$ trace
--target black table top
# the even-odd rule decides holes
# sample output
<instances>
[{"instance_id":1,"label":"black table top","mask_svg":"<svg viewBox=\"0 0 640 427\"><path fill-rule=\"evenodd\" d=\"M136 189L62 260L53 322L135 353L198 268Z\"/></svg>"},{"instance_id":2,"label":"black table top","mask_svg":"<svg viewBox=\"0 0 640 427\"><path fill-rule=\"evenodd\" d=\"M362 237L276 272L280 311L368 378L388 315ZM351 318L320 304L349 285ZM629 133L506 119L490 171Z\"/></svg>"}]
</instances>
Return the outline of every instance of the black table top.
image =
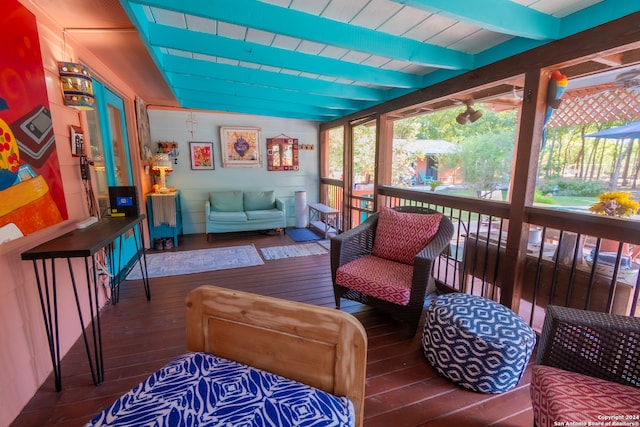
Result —
<instances>
[{"instance_id":1,"label":"black table top","mask_svg":"<svg viewBox=\"0 0 640 427\"><path fill-rule=\"evenodd\" d=\"M83 229L77 229L41 244L21 254L22 260L29 260L59 258L86 257L91 256L112 242L121 235L138 224L145 218L145 214L135 217L106 217L101 219L97 222Z\"/></svg>"}]
</instances>

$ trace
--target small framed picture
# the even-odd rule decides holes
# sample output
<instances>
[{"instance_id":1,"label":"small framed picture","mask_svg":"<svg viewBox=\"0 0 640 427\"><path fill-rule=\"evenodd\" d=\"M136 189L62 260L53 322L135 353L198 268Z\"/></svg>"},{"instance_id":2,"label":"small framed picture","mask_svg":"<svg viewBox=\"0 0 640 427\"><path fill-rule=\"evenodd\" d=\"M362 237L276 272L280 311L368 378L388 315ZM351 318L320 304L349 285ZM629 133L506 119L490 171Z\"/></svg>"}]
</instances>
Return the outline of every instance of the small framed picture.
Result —
<instances>
[{"instance_id":1,"label":"small framed picture","mask_svg":"<svg viewBox=\"0 0 640 427\"><path fill-rule=\"evenodd\" d=\"M190 150L191 169L196 170L215 170L214 164L213 143L209 142L189 142Z\"/></svg>"},{"instance_id":2,"label":"small framed picture","mask_svg":"<svg viewBox=\"0 0 640 427\"><path fill-rule=\"evenodd\" d=\"M261 135L260 128L250 127L220 127L222 162L223 167L242 167L246 168L255 167L261 167L261 153L260 149L261 141Z\"/></svg>"}]
</instances>

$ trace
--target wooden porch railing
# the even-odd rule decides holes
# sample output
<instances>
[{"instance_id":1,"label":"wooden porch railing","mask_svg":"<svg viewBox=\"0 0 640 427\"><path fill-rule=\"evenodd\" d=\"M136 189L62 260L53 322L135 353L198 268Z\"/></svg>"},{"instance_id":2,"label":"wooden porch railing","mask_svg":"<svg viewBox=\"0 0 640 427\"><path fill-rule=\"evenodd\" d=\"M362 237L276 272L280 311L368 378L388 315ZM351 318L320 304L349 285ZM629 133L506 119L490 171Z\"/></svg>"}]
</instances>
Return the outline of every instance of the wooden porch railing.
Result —
<instances>
[{"instance_id":1,"label":"wooden porch railing","mask_svg":"<svg viewBox=\"0 0 640 427\"><path fill-rule=\"evenodd\" d=\"M519 298L513 309L539 331L546 306L551 303L557 305L625 315L640 316L639 299L640 281L637 264L631 262L624 252L629 244L640 245L640 221L621 220L572 211L535 207L525 208L526 224L509 224L510 203L452 197L435 193L380 186L378 190L378 206L419 205L438 210L450 217L456 226L456 232L447 251L441 255L433 273L442 289L479 295L498 301L509 286L514 287ZM328 194L333 194L333 200L338 200L343 188L333 189L333 183L323 183ZM522 229L520 242L508 242L508 231ZM510 276L506 265L517 264L519 273ZM358 218L368 211L359 208L356 213ZM333 206L345 213L344 206Z\"/></svg>"}]
</instances>

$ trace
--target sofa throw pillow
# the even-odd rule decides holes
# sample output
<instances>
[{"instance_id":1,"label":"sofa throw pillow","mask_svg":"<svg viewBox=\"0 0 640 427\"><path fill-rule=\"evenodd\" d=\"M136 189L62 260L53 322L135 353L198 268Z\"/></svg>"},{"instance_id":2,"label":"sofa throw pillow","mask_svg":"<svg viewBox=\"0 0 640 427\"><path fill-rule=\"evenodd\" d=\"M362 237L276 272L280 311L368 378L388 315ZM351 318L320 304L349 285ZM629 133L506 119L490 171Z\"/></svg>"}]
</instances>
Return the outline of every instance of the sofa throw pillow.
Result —
<instances>
[{"instance_id":1,"label":"sofa throw pillow","mask_svg":"<svg viewBox=\"0 0 640 427\"><path fill-rule=\"evenodd\" d=\"M380 209L372 254L379 257L408 264L413 264L415 255L431 241L437 232L443 214L439 213L433 214L425 214L398 212L388 207L384 207Z\"/></svg>"},{"instance_id":2,"label":"sofa throw pillow","mask_svg":"<svg viewBox=\"0 0 640 427\"><path fill-rule=\"evenodd\" d=\"M244 192L244 210L247 211L262 210L266 210L275 208L275 198L274 191L248 191Z\"/></svg>"},{"instance_id":3,"label":"sofa throw pillow","mask_svg":"<svg viewBox=\"0 0 640 427\"><path fill-rule=\"evenodd\" d=\"M223 192L210 192L210 202L212 211L225 212L240 212L244 211L243 204L243 191L225 191Z\"/></svg>"}]
</instances>

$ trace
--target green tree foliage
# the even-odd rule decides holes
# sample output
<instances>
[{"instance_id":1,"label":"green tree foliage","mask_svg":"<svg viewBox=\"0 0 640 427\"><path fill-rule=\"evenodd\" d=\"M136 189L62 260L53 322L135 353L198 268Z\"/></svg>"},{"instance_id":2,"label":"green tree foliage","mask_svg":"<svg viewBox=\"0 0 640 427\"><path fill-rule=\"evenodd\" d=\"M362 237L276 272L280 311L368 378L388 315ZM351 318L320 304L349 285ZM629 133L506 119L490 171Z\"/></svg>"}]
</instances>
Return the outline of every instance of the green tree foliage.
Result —
<instances>
[{"instance_id":1,"label":"green tree foliage","mask_svg":"<svg viewBox=\"0 0 640 427\"><path fill-rule=\"evenodd\" d=\"M510 174L514 149L514 143L515 135L513 131L504 131L489 133L474 136L465 140L461 145L461 151L457 154L458 160L463 169L466 184L480 196L508 183Z\"/></svg>"},{"instance_id":2,"label":"green tree foliage","mask_svg":"<svg viewBox=\"0 0 640 427\"><path fill-rule=\"evenodd\" d=\"M480 105L475 105L474 108L481 110L484 114L477 122L461 125L456 122L456 116L463 111L464 107L450 109L431 113L394 122L394 138L408 139L433 139L449 141L460 146L462 150L456 154L438 156L437 161L440 167L453 168L460 165L463 171L465 184L475 192L484 193L495 187L508 182L513 156L515 140L515 130L518 111L514 109L496 113ZM402 146L394 146L394 183L406 182L406 166L419 159L420 154L407 153Z\"/></svg>"},{"instance_id":3,"label":"green tree foliage","mask_svg":"<svg viewBox=\"0 0 640 427\"><path fill-rule=\"evenodd\" d=\"M605 123L591 123L548 130L548 139L540 155L539 166L539 176L547 180L559 177L566 179L576 179L586 181L593 181L605 185L613 192L620 185L635 188L637 184L637 179L640 174L640 142L636 143L630 140L622 140L586 137L591 133L623 125L628 122L615 120Z\"/></svg>"},{"instance_id":4,"label":"green tree foliage","mask_svg":"<svg viewBox=\"0 0 640 427\"><path fill-rule=\"evenodd\" d=\"M367 176L373 178L375 170L375 154L376 132L376 126L359 125L353 128L353 174L354 182L365 182Z\"/></svg>"},{"instance_id":5,"label":"green tree foliage","mask_svg":"<svg viewBox=\"0 0 640 427\"><path fill-rule=\"evenodd\" d=\"M329 177L342 180L344 171L344 131L343 126L329 130L329 154L328 158L329 162Z\"/></svg>"}]
</instances>

